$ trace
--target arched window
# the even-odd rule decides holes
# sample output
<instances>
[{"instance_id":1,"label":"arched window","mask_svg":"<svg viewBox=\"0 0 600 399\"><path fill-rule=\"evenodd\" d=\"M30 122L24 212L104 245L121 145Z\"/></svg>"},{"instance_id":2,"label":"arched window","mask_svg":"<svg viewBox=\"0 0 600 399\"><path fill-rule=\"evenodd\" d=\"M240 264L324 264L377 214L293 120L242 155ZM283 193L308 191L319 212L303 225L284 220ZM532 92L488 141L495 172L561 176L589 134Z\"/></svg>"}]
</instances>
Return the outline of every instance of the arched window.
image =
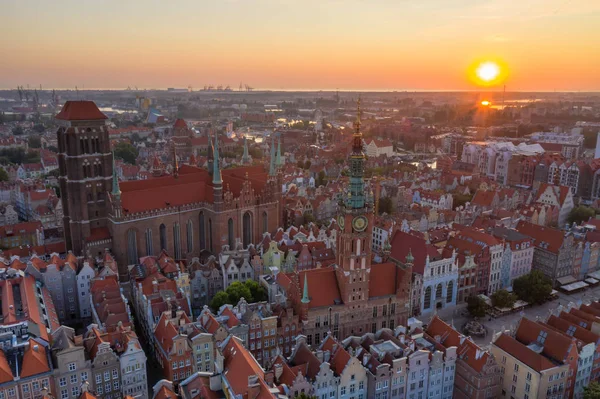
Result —
<instances>
[{"instance_id":1,"label":"arched window","mask_svg":"<svg viewBox=\"0 0 600 399\"><path fill-rule=\"evenodd\" d=\"M206 242L205 221L205 217L203 212L200 212L199 217L199 235L200 245L199 249L202 250L206 248Z\"/></svg>"},{"instance_id":2,"label":"arched window","mask_svg":"<svg viewBox=\"0 0 600 399\"><path fill-rule=\"evenodd\" d=\"M138 263L137 242L137 232L132 229L127 231L127 256L129 265L136 264Z\"/></svg>"},{"instance_id":3,"label":"arched window","mask_svg":"<svg viewBox=\"0 0 600 399\"><path fill-rule=\"evenodd\" d=\"M442 298L442 294L443 290L442 285L440 282L436 287L436 294L435 299L438 300Z\"/></svg>"},{"instance_id":4,"label":"arched window","mask_svg":"<svg viewBox=\"0 0 600 399\"><path fill-rule=\"evenodd\" d=\"M153 240L152 230L150 229L146 229L145 233L146 249L146 255L149 256L153 255L153 243L152 238Z\"/></svg>"},{"instance_id":5,"label":"arched window","mask_svg":"<svg viewBox=\"0 0 600 399\"><path fill-rule=\"evenodd\" d=\"M187 242L187 252L189 253L193 252L193 223L191 219L187 221L187 230L186 234Z\"/></svg>"},{"instance_id":6,"label":"arched window","mask_svg":"<svg viewBox=\"0 0 600 399\"><path fill-rule=\"evenodd\" d=\"M429 309L431 305L431 286L429 286L425 289L424 302L424 309Z\"/></svg>"},{"instance_id":7,"label":"arched window","mask_svg":"<svg viewBox=\"0 0 600 399\"><path fill-rule=\"evenodd\" d=\"M447 290L447 296L446 301L447 303L451 303L453 298L453 281L451 281L448 283Z\"/></svg>"},{"instance_id":8,"label":"arched window","mask_svg":"<svg viewBox=\"0 0 600 399\"><path fill-rule=\"evenodd\" d=\"M179 223L175 223L173 226L173 235L174 245L175 259L181 259L181 248L180 231L180 227Z\"/></svg>"},{"instance_id":9,"label":"arched window","mask_svg":"<svg viewBox=\"0 0 600 399\"><path fill-rule=\"evenodd\" d=\"M246 247L251 243L253 239L252 234L252 215L250 212L246 212L243 216L243 242L244 248L248 248Z\"/></svg>"},{"instance_id":10,"label":"arched window","mask_svg":"<svg viewBox=\"0 0 600 399\"><path fill-rule=\"evenodd\" d=\"M212 253L213 252L213 248L212 231L212 221L209 217L208 224L208 233L209 245L209 249Z\"/></svg>"},{"instance_id":11,"label":"arched window","mask_svg":"<svg viewBox=\"0 0 600 399\"><path fill-rule=\"evenodd\" d=\"M230 250L234 249L234 243L235 245L234 238L234 223L232 219L233 218L229 218L228 223L228 242Z\"/></svg>"},{"instance_id":12,"label":"arched window","mask_svg":"<svg viewBox=\"0 0 600 399\"><path fill-rule=\"evenodd\" d=\"M160 250L167 249L167 241L166 226L163 224L161 224L159 229L160 237Z\"/></svg>"},{"instance_id":13,"label":"arched window","mask_svg":"<svg viewBox=\"0 0 600 399\"><path fill-rule=\"evenodd\" d=\"M262 233L268 232L268 215L266 211L264 211L262 215Z\"/></svg>"}]
</instances>

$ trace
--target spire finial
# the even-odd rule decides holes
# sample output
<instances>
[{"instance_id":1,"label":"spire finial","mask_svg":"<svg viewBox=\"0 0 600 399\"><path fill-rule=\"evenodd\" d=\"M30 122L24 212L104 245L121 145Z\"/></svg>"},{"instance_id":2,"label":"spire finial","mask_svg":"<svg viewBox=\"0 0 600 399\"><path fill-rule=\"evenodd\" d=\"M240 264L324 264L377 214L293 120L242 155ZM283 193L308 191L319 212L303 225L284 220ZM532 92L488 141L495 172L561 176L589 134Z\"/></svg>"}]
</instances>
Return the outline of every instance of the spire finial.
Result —
<instances>
[{"instance_id":1,"label":"spire finial","mask_svg":"<svg viewBox=\"0 0 600 399\"><path fill-rule=\"evenodd\" d=\"M279 135L278 140L278 144L276 158L276 165L277 167L281 167L283 163L282 161L281 154L281 135Z\"/></svg>"},{"instance_id":2,"label":"spire finial","mask_svg":"<svg viewBox=\"0 0 600 399\"><path fill-rule=\"evenodd\" d=\"M218 138L216 131L215 133L215 137L213 166L213 184L217 185L221 185L222 184L222 180L221 175L219 164L220 160L219 159Z\"/></svg>"},{"instance_id":3,"label":"spire finial","mask_svg":"<svg viewBox=\"0 0 600 399\"><path fill-rule=\"evenodd\" d=\"M250 163L249 154L247 143L247 138L248 137L244 136L244 145L242 161L243 164L247 164Z\"/></svg>"},{"instance_id":4,"label":"spire finial","mask_svg":"<svg viewBox=\"0 0 600 399\"><path fill-rule=\"evenodd\" d=\"M177 177L179 168L177 156L175 143L173 143L173 155L174 159L173 163L174 169L174 176Z\"/></svg>"},{"instance_id":5,"label":"spire finial","mask_svg":"<svg viewBox=\"0 0 600 399\"><path fill-rule=\"evenodd\" d=\"M113 159L112 160L113 173L112 180L112 196L116 196L121 194L116 168L115 155L113 150L112 155Z\"/></svg>"},{"instance_id":6,"label":"spire finial","mask_svg":"<svg viewBox=\"0 0 600 399\"><path fill-rule=\"evenodd\" d=\"M361 99L360 95L359 95L357 103L357 114L355 124L355 132L356 134L360 134L361 122Z\"/></svg>"},{"instance_id":7,"label":"spire finial","mask_svg":"<svg viewBox=\"0 0 600 399\"><path fill-rule=\"evenodd\" d=\"M275 155L274 136L274 132L271 138L270 157L270 164L269 175L271 176L275 176Z\"/></svg>"},{"instance_id":8,"label":"spire finial","mask_svg":"<svg viewBox=\"0 0 600 399\"><path fill-rule=\"evenodd\" d=\"M304 279L303 296L301 300L302 304L306 304L310 303L310 300L308 291L308 287L307 274L305 273Z\"/></svg>"}]
</instances>

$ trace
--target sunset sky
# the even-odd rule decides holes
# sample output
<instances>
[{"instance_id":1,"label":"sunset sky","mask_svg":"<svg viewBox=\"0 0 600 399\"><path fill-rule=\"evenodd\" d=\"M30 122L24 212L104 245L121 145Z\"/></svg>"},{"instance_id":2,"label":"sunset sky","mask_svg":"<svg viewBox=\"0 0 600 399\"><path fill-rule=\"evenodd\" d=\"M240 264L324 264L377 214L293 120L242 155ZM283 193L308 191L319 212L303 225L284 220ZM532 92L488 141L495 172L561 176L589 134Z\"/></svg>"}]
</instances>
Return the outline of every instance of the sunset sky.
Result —
<instances>
[{"instance_id":1,"label":"sunset sky","mask_svg":"<svg viewBox=\"0 0 600 399\"><path fill-rule=\"evenodd\" d=\"M495 60L508 68L507 90L600 90L600 0L199 0L93 1L3 0L0 6L0 88L14 88L18 85L53 87L120 88L137 86L141 88L188 87L200 88L206 84L239 86L240 81L262 89L453 90L470 90L478 88L468 79L468 70L476 61Z\"/></svg>"}]
</instances>

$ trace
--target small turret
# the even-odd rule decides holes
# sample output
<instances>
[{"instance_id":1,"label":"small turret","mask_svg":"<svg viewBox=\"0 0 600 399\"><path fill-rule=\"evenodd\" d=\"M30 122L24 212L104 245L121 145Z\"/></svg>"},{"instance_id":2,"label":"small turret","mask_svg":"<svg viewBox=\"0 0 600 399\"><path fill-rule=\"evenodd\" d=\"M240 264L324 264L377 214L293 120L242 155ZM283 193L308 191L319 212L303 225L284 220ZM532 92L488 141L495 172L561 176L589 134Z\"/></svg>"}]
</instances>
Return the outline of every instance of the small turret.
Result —
<instances>
[{"instance_id":1,"label":"small turret","mask_svg":"<svg viewBox=\"0 0 600 399\"><path fill-rule=\"evenodd\" d=\"M303 290L303 296L301 300L302 303L305 304L309 304L310 302L308 287L307 274L305 273L304 285Z\"/></svg>"},{"instance_id":2,"label":"small turret","mask_svg":"<svg viewBox=\"0 0 600 399\"><path fill-rule=\"evenodd\" d=\"M248 150L247 139L245 135L244 140L244 150L242 158L242 164L249 164L250 162L249 152Z\"/></svg>"},{"instance_id":3,"label":"small turret","mask_svg":"<svg viewBox=\"0 0 600 399\"><path fill-rule=\"evenodd\" d=\"M274 139L274 135L272 135L271 138L270 157L270 161L269 176L274 176L276 175L275 166L275 152Z\"/></svg>"},{"instance_id":4,"label":"small turret","mask_svg":"<svg viewBox=\"0 0 600 399\"><path fill-rule=\"evenodd\" d=\"M412 254L411 250L409 247L409 251L407 255L406 254L405 263L407 264L411 264L411 266L414 262L414 258Z\"/></svg>"}]
</instances>

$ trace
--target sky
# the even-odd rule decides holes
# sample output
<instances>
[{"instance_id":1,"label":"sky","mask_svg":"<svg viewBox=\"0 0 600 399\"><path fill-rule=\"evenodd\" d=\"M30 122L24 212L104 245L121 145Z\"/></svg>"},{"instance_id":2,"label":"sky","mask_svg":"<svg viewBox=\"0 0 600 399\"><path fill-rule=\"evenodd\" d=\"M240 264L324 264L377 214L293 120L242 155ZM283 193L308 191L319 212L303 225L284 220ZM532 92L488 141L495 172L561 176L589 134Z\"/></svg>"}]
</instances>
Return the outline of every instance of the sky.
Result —
<instances>
[{"instance_id":1,"label":"sky","mask_svg":"<svg viewBox=\"0 0 600 399\"><path fill-rule=\"evenodd\" d=\"M0 0L0 88L14 88L18 85L42 86L46 88L122 88L129 86L143 88L192 87L197 90L207 84L237 87L242 82L258 89L389 90L481 90L468 76L476 62L492 60L502 64L504 79L488 90L500 90L504 84L509 91L600 91L600 0L170 0L102 0Z\"/></svg>"}]
</instances>

